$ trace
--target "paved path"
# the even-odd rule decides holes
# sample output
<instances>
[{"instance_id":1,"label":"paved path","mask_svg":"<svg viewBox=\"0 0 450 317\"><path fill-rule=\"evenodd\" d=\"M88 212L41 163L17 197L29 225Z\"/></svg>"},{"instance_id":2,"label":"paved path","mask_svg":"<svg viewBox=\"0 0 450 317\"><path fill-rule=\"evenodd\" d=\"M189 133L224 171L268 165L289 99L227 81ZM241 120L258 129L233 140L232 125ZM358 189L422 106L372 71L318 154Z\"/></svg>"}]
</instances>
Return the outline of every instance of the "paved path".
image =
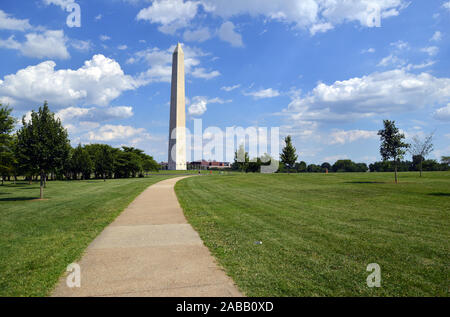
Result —
<instances>
[{"instance_id":1,"label":"paved path","mask_svg":"<svg viewBox=\"0 0 450 317\"><path fill-rule=\"evenodd\" d=\"M242 296L230 278L220 269L195 230L187 223L174 191L174 184L184 177L179 177L162 181L149 187L128 206L126 210L93 241L78 264L81 268L81 288L69 288L66 284L66 276L62 277L54 291L53 296L193 296L211 296L215 297Z\"/></svg>"}]
</instances>

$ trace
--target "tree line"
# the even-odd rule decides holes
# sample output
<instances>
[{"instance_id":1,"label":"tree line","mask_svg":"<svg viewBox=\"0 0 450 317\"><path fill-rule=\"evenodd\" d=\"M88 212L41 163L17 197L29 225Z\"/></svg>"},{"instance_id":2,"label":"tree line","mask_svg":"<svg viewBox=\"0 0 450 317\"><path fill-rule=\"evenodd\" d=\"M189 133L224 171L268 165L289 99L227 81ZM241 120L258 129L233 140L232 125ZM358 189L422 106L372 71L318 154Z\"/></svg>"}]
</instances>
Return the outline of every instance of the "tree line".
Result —
<instances>
[{"instance_id":1,"label":"tree line","mask_svg":"<svg viewBox=\"0 0 450 317\"><path fill-rule=\"evenodd\" d=\"M378 131L380 138L380 154L383 160L369 165L365 163L356 163L347 159L337 161L332 165L326 161L320 165L308 164L303 161L298 162L298 157L296 149L293 145L291 135L285 138L285 145L277 161L279 165L277 173L314 173L337 172L395 172L395 182L398 182L397 171L419 171L422 177L422 171L446 171L450 170L450 156L443 156L440 163L435 160L425 159L433 150L433 133L423 139L416 136L412 138L412 144L408 144L404 142L405 136L396 126L395 121L383 120L384 128ZM242 144L235 153L235 158L231 169L243 172L259 172L262 165L268 164L275 159L265 154L263 157L250 160L248 153L245 150ZM412 161L405 161L403 160L406 153L410 153L412 157Z\"/></svg>"},{"instance_id":2,"label":"tree line","mask_svg":"<svg viewBox=\"0 0 450 317\"><path fill-rule=\"evenodd\" d=\"M74 148L70 144L67 131L63 126L60 120L50 110L46 101L38 111L32 111L29 122L22 117L22 126L17 132L13 133L17 119L11 116L12 108L0 105L0 175L2 179L2 186L5 179L16 181L19 176L23 176L27 181L39 180L41 185L41 200L43 197L43 192L47 179L58 180L72 180L97 178L105 180L115 178L143 177L145 172L159 171L160 167L156 161L142 150L130 147L115 148L105 144L91 144L82 146L81 144Z\"/></svg>"}]
</instances>

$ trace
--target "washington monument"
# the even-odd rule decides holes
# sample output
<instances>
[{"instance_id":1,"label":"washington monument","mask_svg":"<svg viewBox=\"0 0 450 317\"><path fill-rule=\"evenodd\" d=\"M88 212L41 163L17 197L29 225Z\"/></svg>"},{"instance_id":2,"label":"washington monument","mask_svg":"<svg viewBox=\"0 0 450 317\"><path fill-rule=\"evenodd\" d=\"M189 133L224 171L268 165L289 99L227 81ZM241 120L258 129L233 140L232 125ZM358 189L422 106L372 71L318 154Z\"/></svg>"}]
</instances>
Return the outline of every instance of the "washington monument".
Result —
<instances>
[{"instance_id":1,"label":"washington monument","mask_svg":"<svg viewBox=\"0 0 450 317\"><path fill-rule=\"evenodd\" d=\"M185 128L186 124L185 113L185 82L184 59L184 53L179 42L173 54L172 74L171 93L170 120L169 141L168 166L168 170L186 170L186 135Z\"/></svg>"}]
</instances>

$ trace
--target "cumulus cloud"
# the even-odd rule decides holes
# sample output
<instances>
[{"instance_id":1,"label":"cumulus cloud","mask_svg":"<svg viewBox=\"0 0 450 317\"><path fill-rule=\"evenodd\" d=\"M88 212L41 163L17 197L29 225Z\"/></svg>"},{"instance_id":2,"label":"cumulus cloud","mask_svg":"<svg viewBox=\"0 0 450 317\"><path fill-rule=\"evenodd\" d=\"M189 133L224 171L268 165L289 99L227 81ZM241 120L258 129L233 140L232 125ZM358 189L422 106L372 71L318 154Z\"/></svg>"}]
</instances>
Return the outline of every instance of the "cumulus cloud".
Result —
<instances>
[{"instance_id":1,"label":"cumulus cloud","mask_svg":"<svg viewBox=\"0 0 450 317\"><path fill-rule=\"evenodd\" d=\"M131 126L115 125L108 125L101 126L98 130L94 131L90 131L86 136L89 141L93 142L97 141L108 142L120 140L126 140L130 139L134 137L149 137L149 136L145 129L141 128L135 128Z\"/></svg>"},{"instance_id":2,"label":"cumulus cloud","mask_svg":"<svg viewBox=\"0 0 450 317\"><path fill-rule=\"evenodd\" d=\"M192 76L197 78L208 79L206 80L212 79L221 75L221 73L220 72L215 70L213 71L209 71L204 68L202 68L198 67L200 68L196 68L191 72Z\"/></svg>"},{"instance_id":3,"label":"cumulus cloud","mask_svg":"<svg viewBox=\"0 0 450 317\"><path fill-rule=\"evenodd\" d=\"M280 94L278 90L275 90L271 88L267 88L269 89L264 89L256 91L245 93L247 92L242 93L246 96L251 96L256 99L260 99L271 98L279 96Z\"/></svg>"},{"instance_id":4,"label":"cumulus cloud","mask_svg":"<svg viewBox=\"0 0 450 317\"><path fill-rule=\"evenodd\" d=\"M446 1L448 2L443 3L442 7L450 11L450 1Z\"/></svg>"},{"instance_id":5,"label":"cumulus cloud","mask_svg":"<svg viewBox=\"0 0 450 317\"><path fill-rule=\"evenodd\" d=\"M409 4L403 0L382 0L384 1L370 0L363 1L357 0L306 0L302 1L294 0L229 0L225 1L207 0L201 0L205 10L226 19L235 16L247 14L254 16L262 16L268 19L295 25L300 28L306 28L310 30L311 34L328 30L339 24L346 22L357 22L364 26L372 26L373 16L378 10L381 18L386 18L398 15L401 10Z\"/></svg>"},{"instance_id":6,"label":"cumulus cloud","mask_svg":"<svg viewBox=\"0 0 450 317\"><path fill-rule=\"evenodd\" d=\"M450 102L447 106L440 108L434 113L434 118L441 121L450 121Z\"/></svg>"},{"instance_id":7,"label":"cumulus cloud","mask_svg":"<svg viewBox=\"0 0 450 317\"><path fill-rule=\"evenodd\" d=\"M376 50L373 48L367 48L369 49L365 49L361 51L362 54L369 53L375 53Z\"/></svg>"},{"instance_id":8,"label":"cumulus cloud","mask_svg":"<svg viewBox=\"0 0 450 317\"><path fill-rule=\"evenodd\" d=\"M46 99L54 107L62 107L78 105L96 105L105 106L118 97L125 91L134 89L138 87L138 83L130 75L125 75L119 64L114 60L101 55L96 55L90 60L86 61L82 67L76 70L67 69L55 70L56 63L52 61L46 61L34 66L29 66L20 70L15 74L5 76L3 80L0 80L0 95L10 99L10 103L16 107L20 107L34 103L41 103Z\"/></svg>"},{"instance_id":9,"label":"cumulus cloud","mask_svg":"<svg viewBox=\"0 0 450 317\"><path fill-rule=\"evenodd\" d=\"M141 10L137 15L137 19L157 24L160 31L167 34L174 34L177 30L188 27L199 14L199 7L203 6L203 11L227 20L240 15L248 15L289 24L298 28L307 29L313 35L320 32L325 32L342 23L355 22L367 27L375 27L374 20L380 20L399 15L400 11L410 4L405 0L367 0L363 1L357 0L247 0L200 0L196 1L186 0L154 0L150 6ZM227 29L222 31L233 35L234 44L239 43L237 34L232 33L231 27L226 25ZM131 3L136 4L139 0L124 0Z\"/></svg>"},{"instance_id":10,"label":"cumulus cloud","mask_svg":"<svg viewBox=\"0 0 450 317\"><path fill-rule=\"evenodd\" d=\"M196 30L186 30L183 35L183 39L188 42L203 42L211 38L211 34L209 29L208 27L204 27Z\"/></svg>"},{"instance_id":11,"label":"cumulus cloud","mask_svg":"<svg viewBox=\"0 0 450 317\"><path fill-rule=\"evenodd\" d=\"M383 72L377 72L369 75L336 82L330 85L321 82L311 91L302 97L298 94L294 95L291 102L285 112L290 113L295 120L332 121L344 121L361 118L366 118L378 114L397 112L407 112L412 111L436 104L441 104L448 101L450 97L450 78L437 78L427 73L415 74L409 73L404 69L400 69Z\"/></svg>"},{"instance_id":12,"label":"cumulus cloud","mask_svg":"<svg viewBox=\"0 0 450 317\"><path fill-rule=\"evenodd\" d=\"M124 119L129 118L133 116L133 108L125 106L120 106L118 107L97 108L95 107L86 108L76 107L69 107L61 110L56 113L56 116L66 123L67 122L79 121L84 122L99 122L112 120L117 119Z\"/></svg>"},{"instance_id":13,"label":"cumulus cloud","mask_svg":"<svg viewBox=\"0 0 450 317\"><path fill-rule=\"evenodd\" d=\"M189 115L194 116L200 116L204 114L207 110L207 105L210 104L223 104L231 102L231 100L224 100L220 98L216 97L217 98L208 99L207 97L201 96L198 96L194 97L192 102L188 109L188 111Z\"/></svg>"},{"instance_id":14,"label":"cumulus cloud","mask_svg":"<svg viewBox=\"0 0 450 317\"><path fill-rule=\"evenodd\" d=\"M178 30L190 26L192 22L199 14L199 7L202 6L204 11L213 15L221 17L225 20L242 15L248 15L289 24L299 28L307 29L313 35L319 32L325 32L342 23L355 22L363 26L374 27L374 20L380 20L399 15L400 11L410 4L405 0L367 0L363 1L357 0L247 0L200 0L196 1L186 0L154 0L150 6L141 10L137 16L137 20L144 20L159 25L158 28L162 33L173 34ZM131 3L136 4L139 0L124 0ZM231 28L228 26L228 33Z\"/></svg>"},{"instance_id":15,"label":"cumulus cloud","mask_svg":"<svg viewBox=\"0 0 450 317\"><path fill-rule=\"evenodd\" d=\"M229 21L223 23L218 31L218 35L220 39L231 44L232 46L237 47L242 47L243 45L242 37L240 34L235 31L235 27L233 23Z\"/></svg>"},{"instance_id":16,"label":"cumulus cloud","mask_svg":"<svg viewBox=\"0 0 450 317\"><path fill-rule=\"evenodd\" d=\"M31 26L28 19L17 19L6 13L2 10L0 10L0 30L21 31L25 31L31 28Z\"/></svg>"},{"instance_id":17,"label":"cumulus cloud","mask_svg":"<svg viewBox=\"0 0 450 317\"><path fill-rule=\"evenodd\" d=\"M350 143L354 142L358 140L372 139L376 139L377 137L377 131L357 130L351 130L347 131L343 130L334 130L330 135L329 143L332 144L343 144Z\"/></svg>"},{"instance_id":18,"label":"cumulus cloud","mask_svg":"<svg viewBox=\"0 0 450 317\"><path fill-rule=\"evenodd\" d=\"M162 32L168 34L174 34L179 29L188 26L190 22L197 14L199 2L178 0L156 0L148 7L143 9L138 13L137 18L139 20L143 20L161 25L157 28Z\"/></svg>"},{"instance_id":19,"label":"cumulus cloud","mask_svg":"<svg viewBox=\"0 0 450 317\"><path fill-rule=\"evenodd\" d=\"M194 102L189 106L188 111L189 115L195 116L199 116L204 114L207 110L207 100L203 98L199 97L196 98L198 99L194 99Z\"/></svg>"},{"instance_id":20,"label":"cumulus cloud","mask_svg":"<svg viewBox=\"0 0 450 317\"><path fill-rule=\"evenodd\" d=\"M310 30L310 34L314 36L317 33L324 33L334 28L334 26L330 23L326 22L328 23L320 23L312 25L309 30Z\"/></svg>"},{"instance_id":21,"label":"cumulus cloud","mask_svg":"<svg viewBox=\"0 0 450 317\"><path fill-rule=\"evenodd\" d=\"M47 5L52 5L60 6L64 11L67 7L67 5L68 5L75 2L75 0L43 0L43 3Z\"/></svg>"},{"instance_id":22,"label":"cumulus cloud","mask_svg":"<svg viewBox=\"0 0 450 317\"><path fill-rule=\"evenodd\" d=\"M440 31L436 31L433 35L431 39L430 40L435 42L439 42L442 38L442 33Z\"/></svg>"},{"instance_id":23,"label":"cumulus cloud","mask_svg":"<svg viewBox=\"0 0 450 317\"><path fill-rule=\"evenodd\" d=\"M172 56L175 46L172 46L165 50L162 50L156 47L136 52L132 57L127 60L127 63L134 64L132 63L143 62L150 66L148 70L140 74L139 78L142 83L159 82L170 82L172 73ZM184 45L183 46L185 57L185 73L196 78L211 79L221 75L219 71L213 70L209 71L204 68L200 67L201 62L201 58L208 56L209 54L204 52L200 49Z\"/></svg>"},{"instance_id":24,"label":"cumulus cloud","mask_svg":"<svg viewBox=\"0 0 450 317\"><path fill-rule=\"evenodd\" d=\"M50 58L67 59L71 57L67 49L66 44L68 40L63 31L61 30L48 30L42 33L29 33L25 35L26 41L24 42L20 42L16 41L14 36L9 37L7 40L0 40L0 47L19 50L24 56L36 58Z\"/></svg>"},{"instance_id":25,"label":"cumulus cloud","mask_svg":"<svg viewBox=\"0 0 450 317\"><path fill-rule=\"evenodd\" d=\"M439 52L439 48L435 46L429 46L431 47L426 47L421 49L421 51L426 53L430 56L434 56Z\"/></svg>"}]
</instances>

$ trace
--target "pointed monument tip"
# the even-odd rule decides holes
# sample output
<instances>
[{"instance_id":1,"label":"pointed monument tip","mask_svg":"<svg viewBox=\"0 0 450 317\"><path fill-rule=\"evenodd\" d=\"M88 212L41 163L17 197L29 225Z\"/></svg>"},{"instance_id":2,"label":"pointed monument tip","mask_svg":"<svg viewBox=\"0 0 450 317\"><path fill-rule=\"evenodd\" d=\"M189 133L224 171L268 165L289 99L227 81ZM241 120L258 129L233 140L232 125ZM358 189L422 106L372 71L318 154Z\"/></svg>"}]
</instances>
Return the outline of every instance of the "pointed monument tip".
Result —
<instances>
[{"instance_id":1,"label":"pointed monument tip","mask_svg":"<svg viewBox=\"0 0 450 317\"><path fill-rule=\"evenodd\" d=\"M179 41L174 52L176 53L179 52L183 52L181 44L180 45Z\"/></svg>"}]
</instances>

